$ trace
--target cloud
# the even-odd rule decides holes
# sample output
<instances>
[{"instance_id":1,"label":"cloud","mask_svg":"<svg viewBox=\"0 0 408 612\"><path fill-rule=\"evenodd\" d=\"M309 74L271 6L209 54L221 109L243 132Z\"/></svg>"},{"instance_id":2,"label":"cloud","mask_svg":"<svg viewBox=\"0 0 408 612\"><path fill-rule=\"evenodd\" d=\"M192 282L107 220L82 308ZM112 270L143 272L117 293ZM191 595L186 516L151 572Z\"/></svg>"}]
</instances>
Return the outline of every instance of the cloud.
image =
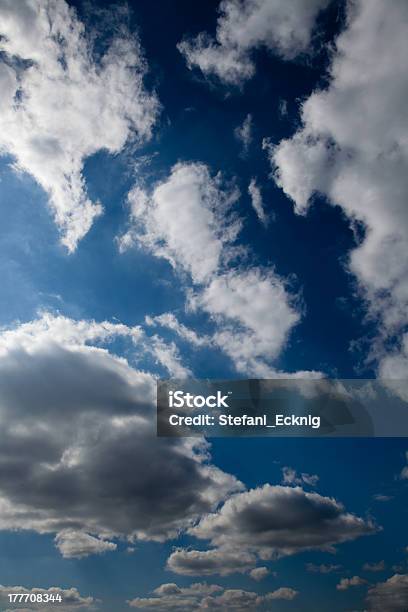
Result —
<instances>
[{"instance_id":1,"label":"cloud","mask_svg":"<svg viewBox=\"0 0 408 612\"><path fill-rule=\"evenodd\" d=\"M38 588L28 589L22 586L6 586L0 585L0 603L3 610L5 606L10 605L8 594L12 593L24 595L31 595L39 597L46 595L53 596L61 596L62 602L55 604L61 612L69 612L72 610L78 610L87 611L96 610L98 601L91 597L85 597L81 596L76 588L63 589L59 587L52 587L48 589ZM25 609L20 612L48 612L50 608L50 603L20 603L21 608ZM11 610L5 610L5 612L11 612Z\"/></svg>"},{"instance_id":2,"label":"cloud","mask_svg":"<svg viewBox=\"0 0 408 612\"><path fill-rule=\"evenodd\" d=\"M293 600L299 592L287 587L281 587L275 591L260 595L254 592L240 589L225 589L221 586L202 583L193 584L188 587L179 587L174 583L162 585L153 591L153 597L136 598L127 602L130 607L140 609L153 609L159 612L166 612L170 610L177 612L188 612L192 610L233 610L237 612L244 612L255 609L270 601L277 600Z\"/></svg>"},{"instance_id":3,"label":"cloud","mask_svg":"<svg viewBox=\"0 0 408 612\"><path fill-rule=\"evenodd\" d=\"M200 347L209 346L211 343L211 339L207 336L200 336L193 330L181 323L173 313L164 313L155 317L147 316L145 317L145 321L148 326L154 326L158 325L169 329L173 331L181 338L196 347Z\"/></svg>"},{"instance_id":4,"label":"cloud","mask_svg":"<svg viewBox=\"0 0 408 612\"><path fill-rule=\"evenodd\" d=\"M329 573L336 572L342 569L342 566L337 564L338 565L330 564L324 564L316 565L312 563L307 563L306 565L306 569L307 571L312 573L329 574Z\"/></svg>"},{"instance_id":5,"label":"cloud","mask_svg":"<svg viewBox=\"0 0 408 612\"><path fill-rule=\"evenodd\" d=\"M69 251L74 251L78 242L89 230L95 218L102 214L102 206L88 198L83 172L84 160L100 150L118 154L129 140L141 142L149 138L158 112L158 102L156 96L147 92L143 84L146 65L137 37L121 27L101 58L96 60L90 34L79 20L74 9L63 0L21 0L17 2L5 0L0 5L0 49L2 56L0 66L0 83L3 91L0 106L0 153L12 155L16 169L29 173L48 195L50 208L62 236L61 240Z\"/></svg>"},{"instance_id":6,"label":"cloud","mask_svg":"<svg viewBox=\"0 0 408 612\"><path fill-rule=\"evenodd\" d=\"M139 329L106 322L76 321L60 316L45 315L37 320L0 333L0 467L0 529L30 529L38 532L59 534L56 541L64 554L95 546L99 550L116 537L162 541L177 535L243 485L232 476L221 471L211 463L208 444L202 439L168 439L155 437L155 380L151 375L132 368L126 360L110 353L107 348L113 339L130 339L134 354L138 351ZM140 349L143 354L145 345L142 341ZM167 466L164 480L163 465Z\"/></svg>"},{"instance_id":7,"label":"cloud","mask_svg":"<svg viewBox=\"0 0 408 612\"><path fill-rule=\"evenodd\" d=\"M344 507L332 498L324 497L316 493L309 493L298 487L285 487L266 484L261 487L233 495L217 511L203 516L199 522L187 530L189 534L199 539L208 541L214 548L204 551L179 548L169 556L167 567L176 573L188 575L207 575L217 573L249 572L254 569L258 558L265 561L310 550L333 552L336 545L356 539L362 536L376 533L378 529L370 520L365 520L345 511Z\"/></svg>"},{"instance_id":8,"label":"cloud","mask_svg":"<svg viewBox=\"0 0 408 612\"><path fill-rule=\"evenodd\" d=\"M162 257L168 260L174 268L183 270L189 274L196 283L206 282L221 264L222 257L229 256L227 246L234 241L242 225L232 213L232 207L239 195L236 189L223 189L220 175L212 179L206 165L198 163L185 164L179 163L173 168L169 178L156 186L151 196L136 186L129 194L131 230L118 241L122 250L136 243L140 244L151 250L157 257Z\"/></svg>"},{"instance_id":9,"label":"cloud","mask_svg":"<svg viewBox=\"0 0 408 612\"><path fill-rule=\"evenodd\" d=\"M393 496L381 494L376 494L372 497L375 501L386 502L391 501L393 498Z\"/></svg>"},{"instance_id":10,"label":"cloud","mask_svg":"<svg viewBox=\"0 0 408 612\"><path fill-rule=\"evenodd\" d=\"M273 486L266 483L264 486L237 494L228 499L218 511L203 517L198 524L189 529L189 533L197 538L210 541L213 546L251 552L266 560L294 554L307 550L320 550L333 551L334 545L355 539L361 536L375 533L377 529L374 524L345 511L343 506L332 498L324 497L316 493L309 493L298 487Z\"/></svg>"},{"instance_id":11,"label":"cloud","mask_svg":"<svg viewBox=\"0 0 408 612\"><path fill-rule=\"evenodd\" d=\"M403 612L407 609L408 593L408 574L395 574L384 582L378 583L368 590L367 599L369 610L376 612L382 612L386 610L390 612Z\"/></svg>"},{"instance_id":12,"label":"cloud","mask_svg":"<svg viewBox=\"0 0 408 612\"><path fill-rule=\"evenodd\" d=\"M96 554L101 554L107 551L112 551L117 549L117 544L91 536L89 534L71 529L67 529L58 533L55 539L56 545L64 558L81 558Z\"/></svg>"},{"instance_id":13,"label":"cloud","mask_svg":"<svg viewBox=\"0 0 408 612\"><path fill-rule=\"evenodd\" d=\"M330 81L326 89L316 90L301 106L302 125L292 138L281 141L277 146L269 145L269 154L274 169L276 182L293 201L297 214L305 214L311 205L315 193L323 193L333 205L338 205L348 217L352 228L364 227L363 234L350 254L348 266L357 279L372 315L379 319L379 339L372 348L372 354L379 362L379 375L384 378L405 378L408 367L407 351L408 339L401 333L408 322L408 260L406 252L408 233L408 216L406 204L408 185L408 117L405 101L408 94L408 80L406 71L408 7L405 1L389 2L377 0L369 4L359 0L348 4L346 27L337 38L329 74ZM387 344L396 337L402 348L384 359Z\"/></svg>"},{"instance_id":14,"label":"cloud","mask_svg":"<svg viewBox=\"0 0 408 612\"><path fill-rule=\"evenodd\" d=\"M316 486L320 478L316 475L312 475L305 473L301 473L299 476L294 468L286 467L282 468L283 477L282 484L293 485L301 485L306 484L310 486Z\"/></svg>"},{"instance_id":15,"label":"cloud","mask_svg":"<svg viewBox=\"0 0 408 612\"><path fill-rule=\"evenodd\" d=\"M204 33L191 40L187 39L178 44L178 49L184 56L190 69L197 66L205 76L216 76L227 85L240 85L253 76L255 72L255 64L252 57L255 50L264 47L286 60L290 60L309 49L312 33L318 13L327 6L329 0L310 0L306 2L294 0L289 4L283 0L223 0L220 4L215 39Z\"/></svg>"},{"instance_id":16,"label":"cloud","mask_svg":"<svg viewBox=\"0 0 408 612\"><path fill-rule=\"evenodd\" d=\"M197 576L207 576L216 574L223 575L228 575L234 573L246 573L253 569L256 562L256 558L253 554L243 551L238 555L236 551L221 548L217 549L201 551L178 548L169 557L167 563L167 568L175 573L182 575Z\"/></svg>"},{"instance_id":17,"label":"cloud","mask_svg":"<svg viewBox=\"0 0 408 612\"><path fill-rule=\"evenodd\" d=\"M336 589L340 591L345 591L354 586L360 586L365 585L367 581L358 576L354 576L351 578L342 578L338 584L336 585Z\"/></svg>"},{"instance_id":18,"label":"cloud","mask_svg":"<svg viewBox=\"0 0 408 612\"><path fill-rule=\"evenodd\" d=\"M380 572L385 570L385 564L384 560L382 560L376 563L366 563L362 566L364 571L373 572Z\"/></svg>"},{"instance_id":19,"label":"cloud","mask_svg":"<svg viewBox=\"0 0 408 612\"><path fill-rule=\"evenodd\" d=\"M242 153L244 156L248 153L249 147L253 139L253 133L252 135L253 127L253 122L252 115L248 113L241 125L235 128L234 133L236 138L242 145Z\"/></svg>"},{"instance_id":20,"label":"cloud","mask_svg":"<svg viewBox=\"0 0 408 612\"><path fill-rule=\"evenodd\" d=\"M242 255L249 255L244 248L234 244L243 223L232 209L238 197L237 190L224 182L220 174L212 177L206 165L198 163L178 163L172 170L168 178L156 185L150 194L136 186L129 194L130 210L129 230L117 240L121 251L139 244L155 256L166 259L179 274L184 283L188 299L186 306L191 311L198 310L207 314L216 328L212 337L203 339L166 313L155 319L147 319L148 326L155 322L171 328L180 336L196 345L208 343L217 346L229 356L240 373L265 378L279 375L270 363L278 357L288 339L290 332L300 319L295 296L291 295L284 280L272 269L251 265ZM319 373L301 372L296 375L304 377L313 376L319 377ZM236 262L237 254L244 262L238 266Z\"/></svg>"},{"instance_id":21,"label":"cloud","mask_svg":"<svg viewBox=\"0 0 408 612\"><path fill-rule=\"evenodd\" d=\"M251 200L252 206L260 222L266 227L269 222L269 218L265 212L264 207L262 196L260 189L257 184L255 178L252 178L249 184L248 190Z\"/></svg>"},{"instance_id":22,"label":"cloud","mask_svg":"<svg viewBox=\"0 0 408 612\"><path fill-rule=\"evenodd\" d=\"M267 567L263 566L259 567L257 567L253 569L249 572L250 577L257 582L263 580L266 576L270 574L270 573Z\"/></svg>"}]
</instances>

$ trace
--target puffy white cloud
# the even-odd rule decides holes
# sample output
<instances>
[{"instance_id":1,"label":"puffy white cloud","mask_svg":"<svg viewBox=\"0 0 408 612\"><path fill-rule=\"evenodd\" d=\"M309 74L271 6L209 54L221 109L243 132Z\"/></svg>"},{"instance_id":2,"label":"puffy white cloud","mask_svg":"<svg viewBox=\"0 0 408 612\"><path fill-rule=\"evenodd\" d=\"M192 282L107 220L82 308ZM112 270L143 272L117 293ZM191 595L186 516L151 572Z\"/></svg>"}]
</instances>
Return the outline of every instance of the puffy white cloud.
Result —
<instances>
[{"instance_id":1,"label":"puffy white cloud","mask_svg":"<svg viewBox=\"0 0 408 612\"><path fill-rule=\"evenodd\" d=\"M76 588L63 589L58 587L52 587L48 589L38 588L28 589L22 586L6 586L0 585L0 603L5 612L12 612L11 609L7 610L5 608L12 605L9 601L8 594L11 593L22 595L31 595L40 596L45 595L61 597L61 603L52 604L48 603L18 603L20 612L48 612L51 605L56 605L61 612L69 612L72 610L82 610L83 612L97 609L97 601L92 597L82 597ZM16 612L15 603L13 609Z\"/></svg>"},{"instance_id":2,"label":"puffy white cloud","mask_svg":"<svg viewBox=\"0 0 408 612\"><path fill-rule=\"evenodd\" d=\"M286 341L290 330L299 321L300 315L290 303L290 299L283 282L272 270L262 270L258 268L251 268L244 271L233 271L215 276L207 286L191 300L191 304L207 312L219 323L220 331L215 332L214 340L234 361L239 372L255 371L258 360L267 359L272 360L278 356Z\"/></svg>"},{"instance_id":3,"label":"puffy white cloud","mask_svg":"<svg viewBox=\"0 0 408 612\"><path fill-rule=\"evenodd\" d=\"M261 192L255 178L252 178L249 184L248 190L251 200L252 206L260 222L265 226L267 226L269 222L269 218L264 209L264 205Z\"/></svg>"},{"instance_id":4,"label":"puffy white cloud","mask_svg":"<svg viewBox=\"0 0 408 612\"><path fill-rule=\"evenodd\" d=\"M382 612L386 610L390 612L403 612L406 610L408 598L408 574L395 574L384 582L378 583L368 590L367 601L369 610L376 612Z\"/></svg>"},{"instance_id":5,"label":"puffy white cloud","mask_svg":"<svg viewBox=\"0 0 408 612\"><path fill-rule=\"evenodd\" d=\"M313 493L306 492L299 487L274 486L267 484L261 487L237 494L229 498L218 511L203 517L198 524L189 529L189 533L198 538L210 541L213 546L227 548L237 551L246 551L256 554L262 559L269 559L313 549L331 551L335 545L366 535L375 533L377 529L374 524L345 511L344 507L336 500Z\"/></svg>"},{"instance_id":6,"label":"puffy white cloud","mask_svg":"<svg viewBox=\"0 0 408 612\"><path fill-rule=\"evenodd\" d=\"M204 33L199 34L195 39L182 41L177 47L185 58L190 69L196 66L207 76L215 75L226 84L240 85L255 74L255 66L252 56L254 50L264 47L286 59L292 59L309 48L313 29L317 15L328 4L328 0L293 0L289 3L284 0L223 0L220 4L215 39Z\"/></svg>"},{"instance_id":7,"label":"puffy white cloud","mask_svg":"<svg viewBox=\"0 0 408 612\"><path fill-rule=\"evenodd\" d=\"M114 37L104 55L98 60L94 57L90 37L73 9L63 0L3 0L0 4L0 50L2 54L0 66L0 153L9 154L14 158L16 168L30 174L48 194L50 207L57 225L62 235L62 242L70 252L75 249L78 242L89 230L94 220L102 211L102 206L88 198L82 172L84 160L98 151L119 152L130 139L139 142L149 138L158 110L157 98L146 91L143 84L146 66L137 38L123 29Z\"/></svg>"},{"instance_id":8,"label":"puffy white cloud","mask_svg":"<svg viewBox=\"0 0 408 612\"><path fill-rule=\"evenodd\" d=\"M212 179L206 165L197 163L185 164L179 163L173 168L170 177L156 186L150 198L143 190L137 187L132 190L128 197L131 208L131 219L132 226L128 233L119 239L121 250L137 242L152 250L155 255L167 259L173 266L189 273L194 281L198 283L206 282L221 264L221 259L228 256L229 251L226 247L234 241L242 225L232 214L232 207L240 193L235 189L223 189L220 174Z\"/></svg>"},{"instance_id":9,"label":"puffy white cloud","mask_svg":"<svg viewBox=\"0 0 408 612\"><path fill-rule=\"evenodd\" d=\"M360 586L365 585L367 581L358 576L354 576L350 578L342 578L338 584L336 585L336 589L340 591L345 591L354 586Z\"/></svg>"},{"instance_id":10,"label":"puffy white cloud","mask_svg":"<svg viewBox=\"0 0 408 612\"><path fill-rule=\"evenodd\" d=\"M104 552L116 550L117 546L115 543L100 539L83 532L71 529L67 529L58 533L55 539L56 545L64 558L82 558L91 555L104 553Z\"/></svg>"},{"instance_id":11,"label":"puffy white cloud","mask_svg":"<svg viewBox=\"0 0 408 612\"><path fill-rule=\"evenodd\" d=\"M179 163L173 168L169 177L155 186L150 194L137 187L129 193L130 211L130 225L128 231L119 238L119 248L123 250L138 244L152 252L155 256L167 259L176 271L180 272L186 283L189 309L206 312L215 324L215 332L211 338L202 338L167 314L147 319L147 324L159 323L171 329L184 339L197 346L211 344L219 347L229 356L240 373L261 377L280 376L271 364L286 344L290 332L300 319L295 297L291 295L283 279L272 269L262 269L245 262L238 266L235 260L246 251L234 244L242 224L232 208L238 196L237 190L225 184L220 174L212 177L206 165L195 163ZM301 372L298 376L320 376L316 373ZM194 289L188 282L190 276Z\"/></svg>"},{"instance_id":12,"label":"puffy white cloud","mask_svg":"<svg viewBox=\"0 0 408 612\"><path fill-rule=\"evenodd\" d=\"M157 438L155 428L155 381L152 376L130 367L126 360L108 352L109 340L129 336L137 353L140 330L119 324L78 321L46 315L38 320L0 333L0 529L31 529L41 533L58 533L56 542L64 554L76 554L83 549L111 547L108 540L118 537L161 541L176 535L243 485L211 464L208 444L202 439L173 439ZM163 465L167 467L163 480Z\"/></svg>"},{"instance_id":13,"label":"puffy white cloud","mask_svg":"<svg viewBox=\"0 0 408 612\"><path fill-rule=\"evenodd\" d=\"M340 206L349 219L351 225L362 224L365 233L349 256L349 268L358 280L373 314L379 317L381 322L380 336L386 340L400 333L408 322L408 259L407 255L408 219L406 196L408 189L408 113L405 101L408 94L408 79L406 70L408 6L404 0L397 0L391 4L383 0L375 0L368 4L360 0L348 4L346 28L337 38L330 71L328 88L315 91L303 104L301 110L302 127L294 136L275 147L268 145L277 183L294 202L296 213L306 213L316 192L322 193L334 204ZM376 343L372 353L380 360L379 373L384 378L407 378L406 340L404 336L400 355L395 354L381 362L382 350Z\"/></svg>"}]
</instances>

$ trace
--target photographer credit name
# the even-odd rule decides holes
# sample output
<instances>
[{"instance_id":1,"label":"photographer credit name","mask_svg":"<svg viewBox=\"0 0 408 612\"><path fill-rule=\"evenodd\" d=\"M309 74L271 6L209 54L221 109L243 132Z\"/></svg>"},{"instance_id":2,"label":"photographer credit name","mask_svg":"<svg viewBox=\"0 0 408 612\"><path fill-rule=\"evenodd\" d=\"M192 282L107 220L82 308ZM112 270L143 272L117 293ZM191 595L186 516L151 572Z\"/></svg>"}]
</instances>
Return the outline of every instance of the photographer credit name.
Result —
<instances>
[{"instance_id":1,"label":"photographer credit name","mask_svg":"<svg viewBox=\"0 0 408 612\"><path fill-rule=\"evenodd\" d=\"M255 416L246 414L236 415L225 413L219 413L215 415L207 414L184 415L174 413L169 415L168 420L169 424L174 427L207 427L211 426L232 427L263 427L267 428L290 427L305 427L315 429L320 429L320 416L312 415L279 414L269 415L264 414ZM214 395L196 395L179 391L170 391L168 395L168 405L169 409L179 408L186 409L208 408L212 409L229 408L228 401L232 393L224 395L219 391Z\"/></svg>"}]
</instances>

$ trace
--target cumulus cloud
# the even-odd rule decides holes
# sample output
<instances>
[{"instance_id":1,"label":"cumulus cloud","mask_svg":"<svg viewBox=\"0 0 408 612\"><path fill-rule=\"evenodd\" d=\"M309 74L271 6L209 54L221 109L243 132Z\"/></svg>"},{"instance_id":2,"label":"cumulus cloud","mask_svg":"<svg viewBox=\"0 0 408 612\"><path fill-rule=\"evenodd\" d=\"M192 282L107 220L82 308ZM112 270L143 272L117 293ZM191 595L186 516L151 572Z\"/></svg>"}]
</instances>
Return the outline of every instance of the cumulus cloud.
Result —
<instances>
[{"instance_id":1,"label":"cumulus cloud","mask_svg":"<svg viewBox=\"0 0 408 612\"><path fill-rule=\"evenodd\" d=\"M345 511L344 506L332 498L324 497L316 493L309 493L298 487L271 486L267 485L237 494L229 498L217 512L209 514L201 519L198 524L189 529L190 534L200 539L208 540L213 546L251 552L266 560L294 554L307 550L320 550L333 551L335 545L355 539L361 536L376 533L376 528L374 524Z\"/></svg>"},{"instance_id":2,"label":"cumulus cloud","mask_svg":"<svg viewBox=\"0 0 408 612\"><path fill-rule=\"evenodd\" d=\"M378 583L369 589L367 596L367 602L369 610L376 612L382 612L386 610L390 612L403 612L407 609L408 595L408 574L395 574L384 582Z\"/></svg>"},{"instance_id":3,"label":"cumulus cloud","mask_svg":"<svg viewBox=\"0 0 408 612\"><path fill-rule=\"evenodd\" d=\"M11 605L7 594L12 593L24 595L31 595L42 596L40 595L60 596L62 601L56 604L60 612L70 612L71 610L92 611L97 610L97 601L92 597L82 597L76 588L63 589L58 587L52 587L48 589L38 588L28 589L22 586L6 586L0 585L0 603L5 612L11 612L11 610L6 610L6 607ZM47 612L50 608L50 603L44 604L38 603L21 603L20 608L21 612ZM16 610L15 606L13 609Z\"/></svg>"},{"instance_id":4,"label":"cumulus cloud","mask_svg":"<svg viewBox=\"0 0 408 612\"><path fill-rule=\"evenodd\" d=\"M408 260L406 247L408 235L408 216L406 204L408 185L408 116L405 102L408 92L406 61L408 46L406 31L408 23L408 4L402 0L390 4L383 0L376 0L369 4L360 0L348 4L346 28L337 38L329 75L328 88L315 91L301 106L302 127L295 135L276 146L269 145L269 153L274 168L276 181L293 201L297 213L306 214L315 193L323 193L332 203L341 207L353 227L360 224L364 229L363 236L349 256L349 269L356 276L370 309L370 314L379 318L380 340L373 348L373 356L379 360L379 374L384 378L407 378L407 338L401 333L408 322ZM384 347L394 337L400 338L401 350L382 360Z\"/></svg>"},{"instance_id":5,"label":"cumulus cloud","mask_svg":"<svg viewBox=\"0 0 408 612\"><path fill-rule=\"evenodd\" d=\"M206 576L215 574L224 575L228 575L234 573L246 573L253 569L256 562L256 558L253 554L243 551L238 555L236 551L221 548L202 551L177 548L170 556L167 562L168 569L180 575L199 576Z\"/></svg>"},{"instance_id":6,"label":"cumulus cloud","mask_svg":"<svg viewBox=\"0 0 408 612\"><path fill-rule=\"evenodd\" d=\"M127 602L130 607L141 609L153 609L159 612L166 612L170 610L178 612L187 612L193 610L233 610L239 612L244 612L255 609L273 600L293 600L299 593L292 588L283 587L263 595L241 589L226 589L217 585L209 585L205 583L198 583L182 588L173 583L162 585L153 591L153 597L136 598Z\"/></svg>"},{"instance_id":7,"label":"cumulus cloud","mask_svg":"<svg viewBox=\"0 0 408 612\"><path fill-rule=\"evenodd\" d=\"M211 343L211 339L207 336L200 336L193 330L181 323L173 313L164 313L155 317L147 316L145 317L145 321L148 326L156 326L156 325L164 327L176 333L182 339L197 347L209 346Z\"/></svg>"},{"instance_id":8,"label":"cumulus cloud","mask_svg":"<svg viewBox=\"0 0 408 612\"><path fill-rule=\"evenodd\" d=\"M115 543L94 537L88 534L72 529L67 529L58 533L55 539L56 545L64 558L82 558L90 555L103 553L107 551L111 551L116 550L117 546Z\"/></svg>"},{"instance_id":9,"label":"cumulus cloud","mask_svg":"<svg viewBox=\"0 0 408 612\"><path fill-rule=\"evenodd\" d=\"M342 578L338 584L336 585L336 589L340 591L345 591L349 589L350 587L359 586L365 585L367 581L358 576L354 576L351 578Z\"/></svg>"},{"instance_id":10,"label":"cumulus cloud","mask_svg":"<svg viewBox=\"0 0 408 612\"><path fill-rule=\"evenodd\" d=\"M110 340L129 336L137 353L140 330L119 324L75 321L59 316L45 315L36 321L0 333L0 529L31 529L41 533L58 533L56 542L64 555L79 556L93 548L95 553L110 547L113 537L162 541L175 536L242 486L235 478L211 464L208 445L203 439L159 439L155 431L155 380L151 375L132 368L125 359L117 357L107 350ZM167 467L163 480L163 465Z\"/></svg>"},{"instance_id":11,"label":"cumulus cloud","mask_svg":"<svg viewBox=\"0 0 408 612\"><path fill-rule=\"evenodd\" d=\"M261 487L233 495L216 512L207 514L195 525L188 529L189 534L199 539L208 541L214 547L206 551L179 548L171 554L168 560L168 568L180 574L193 575L205 575L216 573L249 572L254 569L258 558L265 561L312 550L334 552L336 545L353 540L359 537L376 533L378 529L370 520L365 520L345 511L344 507L336 500L313 493L306 492L299 487L274 486L267 484Z\"/></svg>"},{"instance_id":12,"label":"cumulus cloud","mask_svg":"<svg viewBox=\"0 0 408 612\"><path fill-rule=\"evenodd\" d=\"M118 153L130 138L137 143L149 138L158 110L157 97L147 92L143 84L146 64L136 36L122 29L113 40L101 59L95 59L90 38L74 9L63 0L19 0L3 0L0 5L0 50L2 54L0 69L1 98L0 105L0 154L12 155L16 169L29 173L47 193L51 210L62 236L61 240L70 252L75 250L77 243L89 230L94 220L102 211L102 204L89 200L82 171L84 160L98 151L104 150L110 153Z\"/></svg>"},{"instance_id":13,"label":"cumulus cloud","mask_svg":"<svg viewBox=\"0 0 408 612\"><path fill-rule=\"evenodd\" d=\"M255 178L252 178L249 184L248 190L251 200L252 206L260 222L265 226L267 226L269 222L269 218L265 212L263 200L261 192Z\"/></svg>"},{"instance_id":14,"label":"cumulus cloud","mask_svg":"<svg viewBox=\"0 0 408 612\"><path fill-rule=\"evenodd\" d=\"M310 0L306 2L295 0L289 3L284 0L223 0L220 4L215 39L205 33L200 33L196 38L179 43L178 48L185 58L189 68L198 67L204 75L217 77L226 84L240 85L253 76L256 71L252 53L257 49L263 47L277 54L287 61L309 50L312 33L318 13L327 6L329 0Z\"/></svg>"},{"instance_id":15,"label":"cumulus cloud","mask_svg":"<svg viewBox=\"0 0 408 612\"><path fill-rule=\"evenodd\" d=\"M236 189L227 185L219 174L212 177L206 165L198 163L179 163L173 168L169 177L155 186L150 194L136 186L129 194L130 212L130 225L128 231L119 238L119 248L123 250L138 244L152 252L155 256L165 258L184 279L188 288L187 308L207 313L215 325L215 331L209 343L218 347L230 357L238 372L264 378L279 375L271 365L287 342L290 332L300 319L295 296L291 295L283 279L271 268L265 269L245 263L238 266L234 259L244 251L234 243L243 224L233 209L239 193ZM207 344L208 338L202 339L165 313L159 317L147 319L148 326L156 323L163 324L197 346ZM302 372L299 376L317 376L319 374ZM190 278L194 287L187 285Z\"/></svg>"}]
</instances>

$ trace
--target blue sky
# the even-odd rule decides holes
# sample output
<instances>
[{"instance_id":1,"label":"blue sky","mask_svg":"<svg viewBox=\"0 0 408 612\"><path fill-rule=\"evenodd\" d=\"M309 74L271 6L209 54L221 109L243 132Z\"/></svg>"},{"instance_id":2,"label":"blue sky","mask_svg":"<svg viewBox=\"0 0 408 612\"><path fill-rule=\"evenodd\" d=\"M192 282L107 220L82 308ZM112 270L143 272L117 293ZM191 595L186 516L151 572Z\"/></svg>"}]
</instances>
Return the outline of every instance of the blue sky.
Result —
<instances>
[{"instance_id":1,"label":"blue sky","mask_svg":"<svg viewBox=\"0 0 408 612\"><path fill-rule=\"evenodd\" d=\"M154 386L156 377L242 378L309 377L405 379L408 371L407 142L405 96L408 11L406 3L326 1L230 0L219 2L77 2L24 0L19 4L0 0L0 279L0 413L4 427L0 442L0 600L5 611L10 587L64 589L64 610L194 609L326 611L405 610L408 602L407 542L405 538L408 462L406 439L213 439L209 446L184 440L157 440L154 430ZM241 524L240 535L225 525Z\"/></svg>"}]
</instances>

